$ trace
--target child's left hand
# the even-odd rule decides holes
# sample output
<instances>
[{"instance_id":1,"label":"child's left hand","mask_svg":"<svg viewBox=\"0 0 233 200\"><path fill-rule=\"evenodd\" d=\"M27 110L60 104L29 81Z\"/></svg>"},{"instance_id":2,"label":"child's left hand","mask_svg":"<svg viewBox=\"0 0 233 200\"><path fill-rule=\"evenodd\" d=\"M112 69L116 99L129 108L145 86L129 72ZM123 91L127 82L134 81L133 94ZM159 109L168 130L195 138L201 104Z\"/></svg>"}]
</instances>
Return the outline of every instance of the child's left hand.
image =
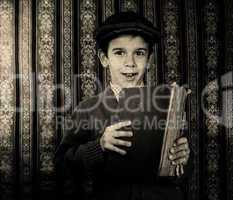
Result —
<instances>
[{"instance_id":1,"label":"child's left hand","mask_svg":"<svg viewBox=\"0 0 233 200\"><path fill-rule=\"evenodd\" d=\"M172 164L177 166L177 168L181 167L182 168L181 170L177 169L179 170L176 169L176 173L178 177L184 173L183 168L183 165L186 165L189 159L190 150L187 138L185 137L181 137L175 141L168 154L169 159L171 160Z\"/></svg>"}]
</instances>

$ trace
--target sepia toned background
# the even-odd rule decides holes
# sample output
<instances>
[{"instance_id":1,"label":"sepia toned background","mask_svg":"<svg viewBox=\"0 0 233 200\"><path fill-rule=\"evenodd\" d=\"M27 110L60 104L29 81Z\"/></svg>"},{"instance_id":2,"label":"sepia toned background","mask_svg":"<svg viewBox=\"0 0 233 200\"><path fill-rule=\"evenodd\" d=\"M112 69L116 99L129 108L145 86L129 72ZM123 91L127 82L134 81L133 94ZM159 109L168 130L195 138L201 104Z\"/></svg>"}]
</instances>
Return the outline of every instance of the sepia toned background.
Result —
<instances>
[{"instance_id":1,"label":"sepia toned background","mask_svg":"<svg viewBox=\"0 0 233 200\"><path fill-rule=\"evenodd\" d=\"M227 112L227 123L232 124L232 91L222 94L223 83L221 77L233 70L233 2L229 0L220 1L216 0L90 0L0 0L0 197L7 200L18 199L56 199L60 194L60 184L55 172L53 160L56 147L60 140L64 131L62 125L74 108L80 101L93 95L100 91L96 79L100 80L104 88L109 83L109 73L101 68L96 56L96 44L94 38L94 29L107 17L116 12L127 10L132 10L143 15L151 21L160 29L162 37L161 42L155 46L154 57L147 74L147 83L154 85L164 82L170 83L176 81L180 84L187 84L193 90L187 106L190 145L194 152L194 169L186 187L186 193L188 200L198 200L202 197L209 200L228 200L233 199L233 131L231 125L227 128L219 123L216 118L206 117L201 108L201 97L203 89L207 88L204 105L210 115L220 115L223 109ZM232 82L232 77L228 75L226 82ZM224 105L223 95L229 97Z\"/></svg>"}]
</instances>

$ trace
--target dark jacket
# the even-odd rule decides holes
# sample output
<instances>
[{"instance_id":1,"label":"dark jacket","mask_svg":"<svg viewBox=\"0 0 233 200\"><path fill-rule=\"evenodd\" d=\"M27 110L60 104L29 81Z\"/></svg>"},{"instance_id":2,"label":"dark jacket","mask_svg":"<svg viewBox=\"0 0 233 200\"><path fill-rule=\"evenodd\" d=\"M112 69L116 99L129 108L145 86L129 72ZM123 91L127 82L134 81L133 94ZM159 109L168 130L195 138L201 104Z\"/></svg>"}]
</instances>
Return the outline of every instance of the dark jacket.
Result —
<instances>
[{"instance_id":1,"label":"dark jacket","mask_svg":"<svg viewBox=\"0 0 233 200\"><path fill-rule=\"evenodd\" d=\"M190 161L185 168L185 173L182 178L166 177L161 178L157 176L157 171L160 158L160 151L162 143L162 130L156 133L146 132L140 129L134 133L137 137L134 137L132 142L138 148L131 148L127 149L127 156L122 156L112 152L103 152L101 148L99 140L106 127L119 121L132 117L138 117L139 121L142 121L142 114L137 113L132 116L119 110L123 104L124 99L117 101L111 89L107 88L104 92L87 100L82 101L74 112L72 120L66 123L66 132L56 152L56 165L59 173L63 173L63 177L69 176L72 178L76 199L126 200L143 199L148 200L152 199L165 200L183 200L183 194L180 185L191 169Z\"/></svg>"}]
</instances>

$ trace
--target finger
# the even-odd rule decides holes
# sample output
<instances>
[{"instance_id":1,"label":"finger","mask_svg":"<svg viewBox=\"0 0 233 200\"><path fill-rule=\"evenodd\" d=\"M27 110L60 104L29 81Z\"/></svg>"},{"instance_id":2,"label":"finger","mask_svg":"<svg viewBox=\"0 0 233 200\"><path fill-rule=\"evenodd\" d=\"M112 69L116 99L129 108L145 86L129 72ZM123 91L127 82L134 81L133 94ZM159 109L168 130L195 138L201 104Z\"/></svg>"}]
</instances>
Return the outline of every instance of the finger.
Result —
<instances>
[{"instance_id":1,"label":"finger","mask_svg":"<svg viewBox=\"0 0 233 200\"><path fill-rule=\"evenodd\" d=\"M119 148L113 145L109 145L105 148L111 151L113 151L122 155L125 155L127 152L126 151Z\"/></svg>"},{"instance_id":2,"label":"finger","mask_svg":"<svg viewBox=\"0 0 233 200\"><path fill-rule=\"evenodd\" d=\"M188 143L188 141L186 137L181 137L180 139L179 137L175 143L176 143L176 146L181 144Z\"/></svg>"},{"instance_id":3,"label":"finger","mask_svg":"<svg viewBox=\"0 0 233 200\"><path fill-rule=\"evenodd\" d=\"M123 146L130 147L132 145L131 142L126 141L118 139L113 139L112 142L113 145Z\"/></svg>"},{"instance_id":4,"label":"finger","mask_svg":"<svg viewBox=\"0 0 233 200\"><path fill-rule=\"evenodd\" d=\"M131 121L121 121L123 122L119 122L115 124L109 126L107 127L111 130L116 130L121 128L127 126L131 125Z\"/></svg>"},{"instance_id":5,"label":"finger","mask_svg":"<svg viewBox=\"0 0 233 200\"><path fill-rule=\"evenodd\" d=\"M179 164L181 164L186 165L188 161L188 159L186 158L180 158L178 159L174 160L176 161L171 161L178 165Z\"/></svg>"},{"instance_id":6,"label":"finger","mask_svg":"<svg viewBox=\"0 0 233 200\"><path fill-rule=\"evenodd\" d=\"M184 171L183 164L180 164L180 174L183 175L184 173Z\"/></svg>"},{"instance_id":7,"label":"finger","mask_svg":"<svg viewBox=\"0 0 233 200\"><path fill-rule=\"evenodd\" d=\"M179 172L179 165L177 165L176 168L176 174L179 178L180 175Z\"/></svg>"},{"instance_id":8,"label":"finger","mask_svg":"<svg viewBox=\"0 0 233 200\"><path fill-rule=\"evenodd\" d=\"M175 154L170 154L168 155L173 155L169 157L171 161L172 160L176 160L177 159L189 157L189 153L183 150L183 151L176 152Z\"/></svg>"},{"instance_id":9,"label":"finger","mask_svg":"<svg viewBox=\"0 0 233 200\"><path fill-rule=\"evenodd\" d=\"M185 151L189 153L190 153L190 151L188 143L183 143L185 144L181 144L171 148L170 150L170 154L171 153L173 154L178 152L181 151Z\"/></svg>"},{"instance_id":10,"label":"finger","mask_svg":"<svg viewBox=\"0 0 233 200\"><path fill-rule=\"evenodd\" d=\"M169 153L168 155L168 159L172 161L176 158L175 157L174 154Z\"/></svg>"},{"instance_id":11,"label":"finger","mask_svg":"<svg viewBox=\"0 0 233 200\"><path fill-rule=\"evenodd\" d=\"M117 131L113 132L113 137L117 137L115 138L120 137L129 137L133 136L133 132L131 131Z\"/></svg>"}]
</instances>

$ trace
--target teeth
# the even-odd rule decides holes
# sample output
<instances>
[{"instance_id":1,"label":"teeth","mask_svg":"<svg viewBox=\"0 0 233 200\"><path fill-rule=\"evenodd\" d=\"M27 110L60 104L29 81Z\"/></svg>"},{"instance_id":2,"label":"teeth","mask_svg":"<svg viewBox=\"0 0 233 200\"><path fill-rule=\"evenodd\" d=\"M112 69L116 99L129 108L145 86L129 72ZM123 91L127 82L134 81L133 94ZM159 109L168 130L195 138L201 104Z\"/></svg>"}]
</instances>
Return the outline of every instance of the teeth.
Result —
<instances>
[{"instance_id":1,"label":"teeth","mask_svg":"<svg viewBox=\"0 0 233 200\"><path fill-rule=\"evenodd\" d=\"M124 73L124 75L128 77L132 77L136 75L136 73Z\"/></svg>"}]
</instances>

